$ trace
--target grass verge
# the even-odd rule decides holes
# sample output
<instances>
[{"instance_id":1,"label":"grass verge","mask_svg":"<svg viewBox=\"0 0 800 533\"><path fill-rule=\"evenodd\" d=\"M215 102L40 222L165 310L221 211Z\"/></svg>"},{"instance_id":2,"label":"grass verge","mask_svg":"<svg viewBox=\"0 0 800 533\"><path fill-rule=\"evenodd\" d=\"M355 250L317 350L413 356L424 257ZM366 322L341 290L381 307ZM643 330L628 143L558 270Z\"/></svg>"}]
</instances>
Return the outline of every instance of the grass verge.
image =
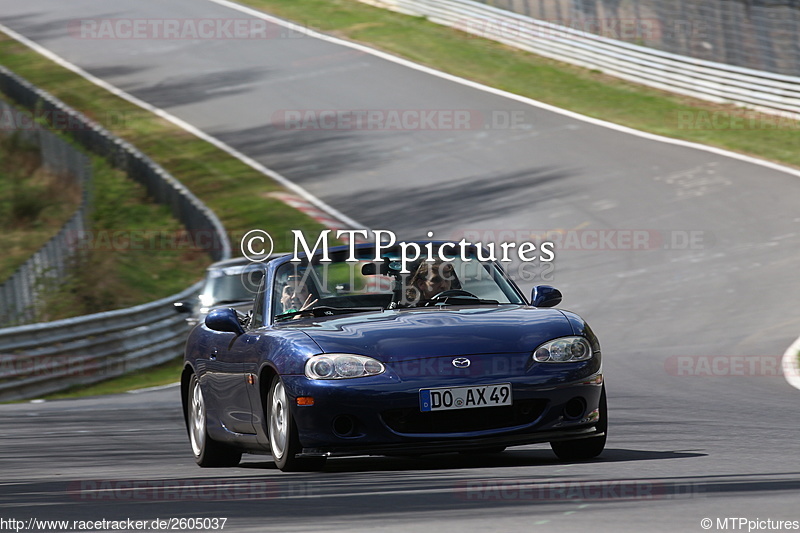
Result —
<instances>
[{"instance_id":1,"label":"grass verge","mask_svg":"<svg viewBox=\"0 0 800 533\"><path fill-rule=\"evenodd\" d=\"M355 0L240 0L242 3L308 27L368 45L451 74L603 120L662 135L716 146L800 167L800 122L756 113L731 105L719 105L634 84L591 70L558 62L450 28L429 22L423 18L404 15L367 5Z\"/></svg>"},{"instance_id":2,"label":"grass verge","mask_svg":"<svg viewBox=\"0 0 800 533\"><path fill-rule=\"evenodd\" d=\"M168 206L156 204L148 198L144 187L127 178L123 173L108 166L101 158L93 157L93 199L90 214L90 226L93 237L82 252L83 260L72 265L67 274L58 284L47 287L46 297L40 313L40 322L132 306L172 295L184 290L202 276L209 259L203 251L187 246L171 246L175 242L171 236L180 235L184 226L171 215Z\"/></svg>"},{"instance_id":3,"label":"grass verge","mask_svg":"<svg viewBox=\"0 0 800 533\"><path fill-rule=\"evenodd\" d=\"M42 397L46 400L66 399L113 394L145 388L163 386L178 382L182 368L182 356L144 371L127 374L123 376L104 381L93 385L76 387Z\"/></svg>"},{"instance_id":4,"label":"grass verge","mask_svg":"<svg viewBox=\"0 0 800 533\"><path fill-rule=\"evenodd\" d=\"M200 278L208 261L207 255L189 247L132 245L131 237L150 235L156 245L158 236L179 235L182 227L166 206L156 204L147 197L144 187L130 180L99 157L91 157L92 175L90 208L87 216L91 232L96 235L67 266L66 274L57 279L44 275L37 281L42 299L36 310L36 321L43 322L132 306L180 292ZM0 262L0 281L7 279L13 272L54 235L76 210L81 200L80 185L69 177L56 175L44 168L36 146L22 142L18 136L12 135L0 139L0 231L0 245L6 252Z\"/></svg>"},{"instance_id":5,"label":"grass verge","mask_svg":"<svg viewBox=\"0 0 800 533\"><path fill-rule=\"evenodd\" d=\"M285 237L292 228L317 234L324 227L299 211L268 195L273 192L284 191L283 187L245 164L206 142L85 80L79 76L57 65L6 36L0 33L0 62L16 73L102 124L116 135L130 142L176 177L215 212L233 238L255 228L267 230L274 236Z\"/></svg>"},{"instance_id":6,"label":"grass verge","mask_svg":"<svg viewBox=\"0 0 800 533\"><path fill-rule=\"evenodd\" d=\"M0 261L0 283L10 277L16 269L51 238L70 218L80 204L80 186L68 176L59 176L43 167L38 148L22 140L18 135L0 136L0 247L3 251Z\"/></svg>"}]
</instances>

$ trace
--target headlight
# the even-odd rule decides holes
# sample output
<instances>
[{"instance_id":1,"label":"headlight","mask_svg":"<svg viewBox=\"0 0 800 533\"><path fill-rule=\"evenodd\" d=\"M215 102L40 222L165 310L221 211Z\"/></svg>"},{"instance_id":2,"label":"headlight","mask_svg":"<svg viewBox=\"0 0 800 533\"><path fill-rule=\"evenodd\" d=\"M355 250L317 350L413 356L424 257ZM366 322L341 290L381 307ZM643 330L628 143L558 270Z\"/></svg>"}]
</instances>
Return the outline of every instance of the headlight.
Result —
<instances>
[{"instance_id":1,"label":"headlight","mask_svg":"<svg viewBox=\"0 0 800 533\"><path fill-rule=\"evenodd\" d=\"M543 344L534 351L533 356L534 361L539 362L553 363L585 361L592 357L592 350L589 341L583 337L563 337Z\"/></svg>"},{"instance_id":2,"label":"headlight","mask_svg":"<svg viewBox=\"0 0 800 533\"><path fill-rule=\"evenodd\" d=\"M365 356L346 354L325 354L312 357L305 364L305 375L311 379L345 379L377 375L385 372L385 366L380 362L372 358Z\"/></svg>"}]
</instances>

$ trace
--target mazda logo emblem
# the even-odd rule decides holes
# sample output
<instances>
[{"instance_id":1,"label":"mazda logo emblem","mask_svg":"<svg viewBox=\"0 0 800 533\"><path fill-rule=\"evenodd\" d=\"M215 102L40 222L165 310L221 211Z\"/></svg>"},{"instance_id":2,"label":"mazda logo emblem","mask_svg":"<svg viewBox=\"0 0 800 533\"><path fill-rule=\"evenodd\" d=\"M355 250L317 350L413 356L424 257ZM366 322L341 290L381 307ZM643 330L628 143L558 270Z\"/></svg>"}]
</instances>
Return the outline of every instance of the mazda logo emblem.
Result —
<instances>
[{"instance_id":1,"label":"mazda logo emblem","mask_svg":"<svg viewBox=\"0 0 800 533\"><path fill-rule=\"evenodd\" d=\"M459 368L465 368L469 367L471 363L469 359L462 357L458 358L453 359L452 363L454 367Z\"/></svg>"}]
</instances>

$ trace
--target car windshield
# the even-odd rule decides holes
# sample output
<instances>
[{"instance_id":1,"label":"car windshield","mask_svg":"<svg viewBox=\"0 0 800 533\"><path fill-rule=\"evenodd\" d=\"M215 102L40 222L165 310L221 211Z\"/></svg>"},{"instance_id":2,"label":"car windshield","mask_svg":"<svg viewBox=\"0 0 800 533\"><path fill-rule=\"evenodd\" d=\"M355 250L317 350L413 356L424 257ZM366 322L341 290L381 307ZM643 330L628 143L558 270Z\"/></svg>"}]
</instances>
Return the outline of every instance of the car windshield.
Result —
<instances>
[{"instance_id":1,"label":"car windshield","mask_svg":"<svg viewBox=\"0 0 800 533\"><path fill-rule=\"evenodd\" d=\"M434 261L406 261L404 273L402 259L398 251L384 251L376 262L373 248L363 248L356 251L356 261L349 261L349 252L331 252L331 262L321 262L316 256L310 266L307 261L284 263L276 272L273 288L273 317L278 321L306 315L325 316L385 309L404 309L440 305L490 305L525 304L523 300L493 262L479 260L474 249L464 255L443 253L441 259L435 246Z\"/></svg>"},{"instance_id":2,"label":"car windshield","mask_svg":"<svg viewBox=\"0 0 800 533\"><path fill-rule=\"evenodd\" d=\"M253 300L258 290L263 274L263 270L253 267L230 267L222 269L208 271L206 282L203 292L200 296L201 302L207 307L228 303L233 303Z\"/></svg>"}]
</instances>

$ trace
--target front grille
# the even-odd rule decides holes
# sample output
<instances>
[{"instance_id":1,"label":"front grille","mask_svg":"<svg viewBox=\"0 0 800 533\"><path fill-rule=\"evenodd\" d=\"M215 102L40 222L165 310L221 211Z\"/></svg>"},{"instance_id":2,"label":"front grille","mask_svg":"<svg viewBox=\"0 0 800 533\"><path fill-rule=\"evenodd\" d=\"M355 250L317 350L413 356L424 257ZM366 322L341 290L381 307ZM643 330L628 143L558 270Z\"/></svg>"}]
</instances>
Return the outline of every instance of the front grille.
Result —
<instances>
[{"instance_id":1,"label":"front grille","mask_svg":"<svg viewBox=\"0 0 800 533\"><path fill-rule=\"evenodd\" d=\"M479 431L526 425L532 423L542 415L547 403L546 399L518 400L512 406L492 407L431 412L421 412L415 408L393 409L384 411L380 414L384 422L389 428L398 433L453 433Z\"/></svg>"}]
</instances>

